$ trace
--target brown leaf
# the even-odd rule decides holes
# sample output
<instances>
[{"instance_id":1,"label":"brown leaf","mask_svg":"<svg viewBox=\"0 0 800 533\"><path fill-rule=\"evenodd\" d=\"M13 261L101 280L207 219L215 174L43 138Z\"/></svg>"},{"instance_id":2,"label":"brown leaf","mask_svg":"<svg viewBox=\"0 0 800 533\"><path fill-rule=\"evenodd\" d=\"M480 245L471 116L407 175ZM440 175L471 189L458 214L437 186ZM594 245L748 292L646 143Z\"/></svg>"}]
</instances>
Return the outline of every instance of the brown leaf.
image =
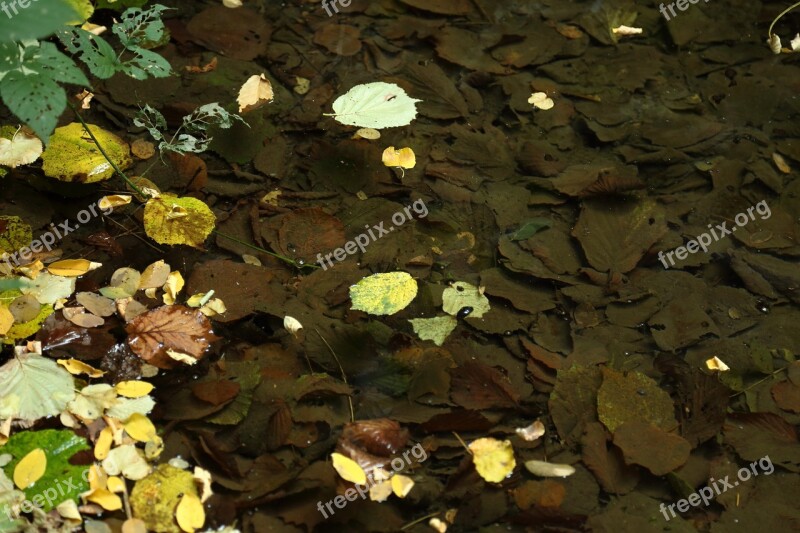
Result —
<instances>
[{"instance_id":1,"label":"brown leaf","mask_svg":"<svg viewBox=\"0 0 800 533\"><path fill-rule=\"evenodd\" d=\"M210 321L199 311L178 305L160 307L138 316L127 325L126 330L129 335L128 342L132 350L148 363L167 370L176 366L177 362L167 354L168 350L186 354L199 360L209 346L217 337L212 333Z\"/></svg>"},{"instance_id":2,"label":"brown leaf","mask_svg":"<svg viewBox=\"0 0 800 533\"><path fill-rule=\"evenodd\" d=\"M299 209L284 216L278 232L279 241L278 246L282 254L295 259L301 259L308 263L317 262L316 256L320 253L326 254L341 246L345 241L344 227L341 221L337 218L327 214L321 209L315 207Z\"/></svg>"},{"instance_id":3,"label":"brown leaf","mask_svg":"<svg viewBox=\"0 0 800 533\"><path fill-rule=\"evenodd\" d=\"M583 462L595 476L602 487L604 491L614 494L625 494L634 489L639 480L638 469L626 465L619 450L613 447L608 450L606 431L601 423L593 422L586 425L581 444Z\"/></svg>"},{"instance_id":4,"label":"brown leaf","mask_svg":"<svg viewBox=\"0 0 800 533\"><path fill-rule=\"evenodd\" d=\"M518 406L519 395L511 388L511 384L508 378L496 369L478 362L469 362L451 371L451 397L454 402L468 409L484 409L492 407L507 408Z\"/></svg>"},{"instance_id":5,"label":"brown leaf","mask_svg":"<svg viewBox=\"0 0 800 533\"><path fill-rule=\"evenodd\" d=\"M240 384L234 381L224 379L211 381L194 383L191 388L193 395L203 401L216 406L226 403L238 395L241 388Z\"/></svg>"},{"instance_id":6,"label":"brown leaf","mask_svg":"<svg viewBox=\"0 0 800 533\"><path fill-rule=\"evenodd\" d=\"M346 424L339 441L347 440L351 444L359 447L371 454L382 456L390 456L401 450L407 443L409 436L408 430L401 427L398 422L386 418L366 420Z\"/></svg>"},{"instance_id":7,"label":"brown leaf","mask_svg":"<svg viewBox=\"0 0 800 533\"><path fill-rule=\"evenodd\" d=\"M656 476L664 475L680 467L688 460L691 450L691 446L689 442L677 435L665 431L647 422L635 420L626 422L617 428L614 434L614 444L623 451L626 463L631 464L638 464L645 467Z\"/></svg>"}]
</instances>

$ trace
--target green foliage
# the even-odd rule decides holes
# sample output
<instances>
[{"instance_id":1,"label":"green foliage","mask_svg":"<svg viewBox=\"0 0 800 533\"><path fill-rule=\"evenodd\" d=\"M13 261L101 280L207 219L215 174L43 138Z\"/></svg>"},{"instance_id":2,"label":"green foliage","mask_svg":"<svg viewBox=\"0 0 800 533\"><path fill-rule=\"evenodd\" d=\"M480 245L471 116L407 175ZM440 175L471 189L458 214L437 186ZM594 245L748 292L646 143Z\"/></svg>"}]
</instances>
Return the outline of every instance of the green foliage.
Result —
<instances>
[{"instance_id":1,"label":"green foliage","mask_svg":"<svg viewBox=\"0 0 800 533\"><path fill-rule=\"evenodd\" d=\"M207 149L212 139L208 134L208 129L213 126L225 129L230 128L236 120L243 124L248 125L239 115L227 111L217 103L210 103L202 106L183 118L182 124L168 142L166 138L165 131L167 127L166 120L159 111L147 105L137 113L134 119L134 125L146 128L155 141L161 141L158 147L160 152L175 152L180 154L191 153L201 153Z\"/></svg>"},{"instance_id":2,"label":"green foliage","mask_svg":"<svg viewBox=\"0 0 800 533\"><path fill-rule=\"evenodd\" d=\"M119 11L131 7L143 7L150 0L97 0L97 9L113 9Z\"/></svg>"},{"instance_id":3,"label":"green foliage","mask_svg":"<svg viewBox=\"0 0 800 533\"><path fill-rule=\"evenodd\" d=\"M52 34L66 24L77 19L78 15L68 1L64 0L32 1L27 8L22 8L17 5L12 7L8 1L0 5L0 46L11 42L43 38Z\"/></svg>"},{"instance_id":4,"label":"green foliage","mask_svg":"<svg viewBox=\"0 0 800 533\"><path fill-rule=\"evenodd\" d=\"M124 50L118 54L106 40L79 28L60 30L57 35L69 53L78 55L96 77L106 79L119 72L139 80L145 79L150 76L158 78L170 75L171 71L169 63L161 56L147 49L164 43L168 36L165 26L160 18L161 13L169 8L159 5L155 5L148 9L130 8L123 13L120 22L115 24L112 31L119 38ZM133 56L123 60L126 51Z\"/></svg>"},{"instance_id":5,"label":"green foliage","mask_svg":"<svg viewBox=\"0 0 800 533\"><path fill-rule=\"evenodd\" d=\"M104 39L79 28L64 29L65 24L78 18L78 14L63 0L33 4L13 17L13 30L6 28L8 24L0 12L0 97L9 110L32 129L44 142L48 140L66 106L67 100L62 84L74 84L89 87L89 81L71 58L60 51L53 43L33 40L51 34L60 28L58 35L68 53L77 55L88 67L94 76L105 80L119 71L136 79L168 76L171 72L170 65L164 58L148 49L163 43L169 37L159 15L168 8L156 5L146 10L131 8L124 12L119 23L114 26L113 33L119 37L124 49L119 53ZM28 31L26 24L30 13L39 14ZM42 14L41 7L45 5L53 9Z\"/></svg>"},{"instance_id":6,"label":"green foliage","mask_svg":"<svg viewBox=\"0 0 800 533\"><path fill-rule=\"evenodd\" d=\"M79 494L89 489L83 475L88 466L70 464L69 459L77 452L90 449L85 439L76 435L72 431L47 429L49 430L20 432L13 435L3 447L3 452L12 455L13 459L4 469L8 477L12 477L14 469L19 461L32 450L39 448L45 452L47 463L44 475L24 490L27 499L32 501L37 496L36 503L44 500L43 511L47 512L66 499L77 499ZM49 499L45 499L47 489L55 490L56 494Z\"/></svg>"}]
</instances>

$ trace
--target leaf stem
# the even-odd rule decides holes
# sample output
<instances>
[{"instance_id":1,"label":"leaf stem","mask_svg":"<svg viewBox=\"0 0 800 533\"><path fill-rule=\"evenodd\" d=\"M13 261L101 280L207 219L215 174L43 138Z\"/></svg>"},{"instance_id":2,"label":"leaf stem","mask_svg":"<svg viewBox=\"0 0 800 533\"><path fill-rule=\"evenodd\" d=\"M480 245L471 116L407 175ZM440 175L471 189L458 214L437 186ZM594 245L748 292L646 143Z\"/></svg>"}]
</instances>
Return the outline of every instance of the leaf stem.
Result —
<instances>
[{"instance_id":1,"label":"leaf stem","mask_svg":"<svg viewBox=\"0 0 800 533\"><path fill-rule=\"evenodd\" d=\"M214 229L214 233L242 245L266 254L273 256L299 268L305 267L312 268L321 268L313 264L299 264L294 260L285 256L267 250L252 244L248 243L230 235L221 232Z\"/></svg>"},{"instance_id":2,"label":"leaf stem","mask_svg":"<svg viewBox=\"0 0 800 533\"><path fill-rule=\"evenodd\" d=\"M772 34L772 30L774 26L778 21L780 19L789 12L800 5L800 2L796 2L796 3L792 5L779 14L772 22L768 30L768 37L771 38Z\"/></svg>"},{"instance_id":3,"label":"leaf stem","mask_svg":"<svg viewBox=\"0 0 800 533\"><path fill-rule=\"evenodd\" d=\"M119 167L110 157L101 145L98 140L82 117L75 106L70 102L68 102L68 106L72 109L83 128L88 134L103 156L114 169L127 184L132 189L140 196L149 199L150 195L144 193L137 185L133 183Z\"/></svg>"}]
</instances>

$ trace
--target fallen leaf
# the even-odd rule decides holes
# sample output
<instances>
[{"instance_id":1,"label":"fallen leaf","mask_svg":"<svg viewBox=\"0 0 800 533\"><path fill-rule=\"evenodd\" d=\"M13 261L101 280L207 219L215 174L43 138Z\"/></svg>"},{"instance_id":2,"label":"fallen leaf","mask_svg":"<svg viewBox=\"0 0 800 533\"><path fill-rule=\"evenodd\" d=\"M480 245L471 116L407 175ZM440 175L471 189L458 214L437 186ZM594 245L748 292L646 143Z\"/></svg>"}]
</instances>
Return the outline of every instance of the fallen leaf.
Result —
<instances>
[{"instance_id":1,"label":"fallen leaf","mask_svg":"<svg viewBox=\"0 0 800 533\"><path fill-rule=\"evenodd\" d=\"M365 472L357 462L339 453L334 452L331 455L333 466L337 472L343 479L352 483L363 485L367 483L367 477Z\"/></svg>"},{"instance_id":2,"label":"fallen leaf","mask_svg":"<svg viewBox=\"0 0 800 533\"><path fill-rule=\"evenodd\" d=\"M333 104L334 113L326 116L333 116L339 122L343 124L376 129L404 126L410 124L417 114L416 103L421 101L409 97L403 89L395 84L380 82L375 82L355 86L346 93L335 100Z\"/></svg>"},{"instance_id":3,"label":"fallen leaf","mask_svg":"<svg viewBox=\"0 0 800 533\"><path fill-rule=\"evenodd\" d=\"M205 514L202 502L196 495L190 494L184 494L179 503L176 510L176 519L181 529L187 533L194 533L195 530L201 528L205 522Z\"/></svg>"},{"instance_id":4,"label":"fallen leaf","mask_svg":"<svg viewBox=\"0 0 800 533\"><path fill-rule=\"evenodd\" d=\"M271 83L264 74L251 76L241 87L237 98L238 107L238 113L246 113L256 109L272 101L274 97L274 94Z\"/></svg>"},{"instance_id":5,"label":"fallen leaf","mask_svg":"<svg viewBox=\"0 0 800 533\"><path fill-rule=\"evenodd\" d=\"M14 484L20 489L23 490L33 484L43 476L46 470L47 460L45 453L41 448L36 448L23 457L17 464L14 470L13 475Z\"/></svg>"},{"instance_id":6,"label":"fallen leaf","mask_svg":"<svg viewBox=\"0 0 800 533\"><path fill-rule=\"evenodd\" d=\"M472 459L478 474L487 481L495 483L499 483L512 473L516 465L512 446L509 440L500 441L492 438L480 438L469 444L469 449L473 455Z\"/></svg>"},{"instance_id":7,"label":"fallen leaf","mask_svg":"<svg viewBox=\"0 0 800 533\"><path fill-rule=\"evenodd\" d=\"M167 354L168 350L189 355L199 360L213 341L217 338L212 332L210 322L200 311L179 305L163 306L139 315L127 325L126 330L129 334L128 343L133 351L148 363L161 368L169 369L175 367L175 361Z\"/></svg>"},{"instance_id":8,"label":"fallen leaf","mask_svg":"<svg viewBox=\"0 0 800 533\"><path fill-rule=\"evenodd\" d=\"M530 98L528 99L528 103L532 104L536 108L544 110L548 110L554 107L554 101L548 97L546 93L542 92L537 92L532 94Z\"/></svg>"},{"instance_id":9,"label":"fallen leaf","mask_svg":"<svg viewBox=\"0 0 800 533\"><path fill-rule=\"evenodd\" d=\"M417 294L417 282L407 272L391 272L389 273L380 273L365 277L356 284L350 287L350 295L353 310L361 310L374 315L390 315L398 312L408 306Z\"/></svg>"}]
</instances>

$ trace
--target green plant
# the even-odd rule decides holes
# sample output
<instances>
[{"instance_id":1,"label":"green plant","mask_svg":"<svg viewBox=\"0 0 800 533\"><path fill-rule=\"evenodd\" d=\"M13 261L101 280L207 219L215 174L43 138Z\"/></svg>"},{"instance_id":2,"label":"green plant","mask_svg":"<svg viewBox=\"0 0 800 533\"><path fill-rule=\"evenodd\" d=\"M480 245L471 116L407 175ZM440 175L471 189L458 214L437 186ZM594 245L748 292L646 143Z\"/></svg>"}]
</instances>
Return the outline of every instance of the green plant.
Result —
<instances>
[{"instance_id":1,"label":"green plant","mask_svg":"<svg viewBox=\"0 0 800 533\"><path fill-rule=\"evenodd\" d=\"M11 21L13 26L0 16L0 97L9 110L46 142L56 125L67 104L67 97L62 85L71 84L90 87L89 81L73 59L60 51L52 42L36 40L56 33L68 53L77 55L95 77L104 79L120 72L137 79L168 76L171 72L170 64L162 57L148 49L164 43L168 36L160 16L167 8L156 4L146 10L131 7L122 13L120 22L114 25L113 30L123 48L118 52L104 39L80 28L64 28L71 22L75 22L77 13L64 2L42 2L20 10Z\"/></svg>"},{"instance_id":2,"label":"green plant","mask_svg":"<svg viewBox=\"0 0 800 533\"><path fill-rule=\"evenodd\" d=\"M181 125L167 142L165 132L167 128L166 120L160 112L147 105L137 113L134 119L134 125L146 128L155 141L161 141L158 146L160 152L175 152L179 154L203 152L207 149L212 139L208 134L208 128L212 126L220 127L224 129L230 128L235 120L249 126L239 115L227 111L217 103L210 103L200 107L190 114L184 117Z\"/></svg>"}]
</instances>

